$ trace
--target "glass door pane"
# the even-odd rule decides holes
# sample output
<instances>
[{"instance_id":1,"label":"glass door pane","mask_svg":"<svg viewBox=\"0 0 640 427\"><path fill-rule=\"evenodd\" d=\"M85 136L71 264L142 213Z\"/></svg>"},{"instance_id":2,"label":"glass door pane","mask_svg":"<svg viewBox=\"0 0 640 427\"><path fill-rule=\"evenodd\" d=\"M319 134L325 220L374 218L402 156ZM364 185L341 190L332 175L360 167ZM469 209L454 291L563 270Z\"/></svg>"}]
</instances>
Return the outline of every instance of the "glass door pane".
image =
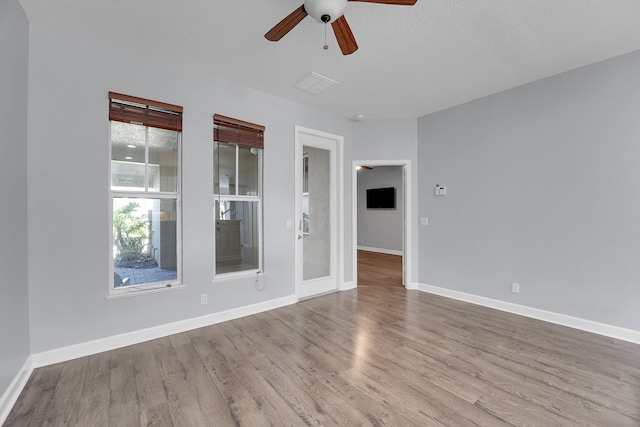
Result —
<instances>
[{"instance_id":1,"label":"glass door pane","mask_svg":"<svg viewBox=\"0 0 640 427\"><path fill-rule=\"evenodd\" d=\"M303 250L303 280L317 279L331 275L331 261L330 250L332 246L331 237L331 219L330 192L331 186L330 151L315 147L303 146L304 155L302 159L305 183L301 199L303 204L302 210L304 227Z\"/></svg>"}]
</instances>

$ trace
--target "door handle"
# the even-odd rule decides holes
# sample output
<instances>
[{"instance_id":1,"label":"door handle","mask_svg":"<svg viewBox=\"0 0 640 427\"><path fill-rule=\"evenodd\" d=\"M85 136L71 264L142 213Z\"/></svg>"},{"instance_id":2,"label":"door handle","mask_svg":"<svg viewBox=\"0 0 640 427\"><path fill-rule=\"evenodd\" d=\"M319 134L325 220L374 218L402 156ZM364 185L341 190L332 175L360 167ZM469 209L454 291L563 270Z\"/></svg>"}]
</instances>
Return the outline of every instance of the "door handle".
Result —
<instances>
[{"instance_id":1,"label":"door handle","mask_svg":"<svg viewBox=\"0 0 640 427\"><path fill-rule=\"evenodd\" d=\"M296 237L298 237L298 240L306 238L306 235L302 234L300 234Z\"/></svg>"}]
</instances>

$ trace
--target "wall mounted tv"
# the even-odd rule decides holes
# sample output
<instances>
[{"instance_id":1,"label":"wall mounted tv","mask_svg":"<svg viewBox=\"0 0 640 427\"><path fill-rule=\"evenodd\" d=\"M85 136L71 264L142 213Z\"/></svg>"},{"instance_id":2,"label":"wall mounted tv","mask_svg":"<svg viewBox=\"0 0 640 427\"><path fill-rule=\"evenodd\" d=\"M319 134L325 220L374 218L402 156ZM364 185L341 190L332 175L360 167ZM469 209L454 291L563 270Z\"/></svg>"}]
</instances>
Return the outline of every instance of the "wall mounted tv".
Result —
<instances>
[{"instance_id":1,"label":"wall mounted tv","mask_svg":"<svg viewBox=\"0 0 640 427\"><path fill-rule=\"evenodd\" d=\"M366 197L367 209L396 209L396 187L388 187L384 188L366 189Z\"/></svg>"}]
</instances>

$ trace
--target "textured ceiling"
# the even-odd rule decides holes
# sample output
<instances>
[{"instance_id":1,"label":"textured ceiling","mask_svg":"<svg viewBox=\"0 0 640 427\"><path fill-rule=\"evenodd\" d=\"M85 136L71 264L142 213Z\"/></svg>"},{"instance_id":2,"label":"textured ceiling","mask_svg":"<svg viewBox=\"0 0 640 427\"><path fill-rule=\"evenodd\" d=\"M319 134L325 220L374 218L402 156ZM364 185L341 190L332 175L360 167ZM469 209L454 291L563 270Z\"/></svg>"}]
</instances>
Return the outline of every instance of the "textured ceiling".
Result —
<instances>
[{"instance_id":1,"label":"textured ceiling","mask_svg":"<svg viewBox=\"0 0 640 427\"><path fill-rule=\"evenodd\" d=\"M324 26L308 17L279 42L269 42L263 36L269 29L301 4L303 0L20 0L30 22L166 62L351 118L360 113L367 119L417 117L565 71L640 49L640 0L420 0L412 7L356 2L348 2L345 15L358 42L359 51L343 57L330 31L328 50L324 51ZM318 95L312 95L292 86L309 72L315 72L340 83Z\"/></svg>"}]
</instances>

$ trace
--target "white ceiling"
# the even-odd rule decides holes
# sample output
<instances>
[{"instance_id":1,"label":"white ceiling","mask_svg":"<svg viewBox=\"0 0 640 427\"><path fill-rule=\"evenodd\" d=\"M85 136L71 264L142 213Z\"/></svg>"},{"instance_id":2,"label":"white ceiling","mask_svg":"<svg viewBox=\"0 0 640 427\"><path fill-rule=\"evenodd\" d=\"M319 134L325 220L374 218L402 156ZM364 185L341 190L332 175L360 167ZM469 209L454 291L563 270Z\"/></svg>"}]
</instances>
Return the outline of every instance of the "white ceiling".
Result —
<instances>
[{"instance_id":1,"label":"white ceiling","mask_svg":"<svg viewBox=\"0 0 640 427\"><path fill-rule=\"evenodd\" d=\"M565 71L640 49L640 0L418 0L415 6L397 6L349 1L345 14L360 48L350 56L342 56L329 26L329 49L324 51L324 26L308 17L279 42L268 42L263 34L301 4L299 0L20 0L30 22L186 68L350 118L362 113L366 119L417 117ZM315 72L340 83L318 95L312 95L292 86L309 72Z\"/></svg>"}]
</instances>

